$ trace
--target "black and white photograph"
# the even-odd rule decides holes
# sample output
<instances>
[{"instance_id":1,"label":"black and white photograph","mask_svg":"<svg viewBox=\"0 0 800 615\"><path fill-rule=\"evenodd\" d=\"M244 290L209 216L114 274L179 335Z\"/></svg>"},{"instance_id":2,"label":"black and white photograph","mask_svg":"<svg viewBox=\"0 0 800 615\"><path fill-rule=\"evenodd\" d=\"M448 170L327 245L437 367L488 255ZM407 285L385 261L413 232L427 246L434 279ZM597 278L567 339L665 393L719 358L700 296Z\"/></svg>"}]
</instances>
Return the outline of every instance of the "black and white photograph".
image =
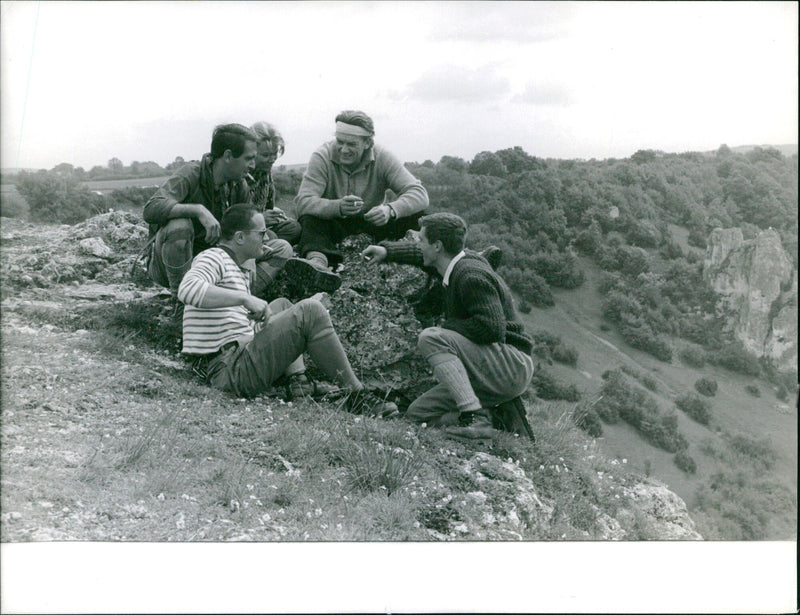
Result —
<instances>
[{"instance_id":1,"label":"black and white photograph","mask_svg":"<svg viewBox=\"0 0 800 615\"><path fill-rule=\"evenodd\" d=\"M1 0L0 5L0 597L2 612L795 612L797 605L798 380L798 2L178 1L132 2Z\"/></svg>"}]
</instances>

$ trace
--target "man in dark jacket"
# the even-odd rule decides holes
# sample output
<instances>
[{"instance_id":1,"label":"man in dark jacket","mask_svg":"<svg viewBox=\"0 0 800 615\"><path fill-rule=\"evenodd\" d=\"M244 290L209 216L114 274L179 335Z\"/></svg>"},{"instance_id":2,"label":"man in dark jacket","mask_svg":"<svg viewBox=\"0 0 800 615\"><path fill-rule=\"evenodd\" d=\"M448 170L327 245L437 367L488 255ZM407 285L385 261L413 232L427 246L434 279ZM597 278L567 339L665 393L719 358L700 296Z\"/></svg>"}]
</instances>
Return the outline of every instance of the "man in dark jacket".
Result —
<instances>
[{"instance_id":1,"label":"man in dark jacket","mask_svg":"<svg viewBox=\"0 0 800 615\"><path fill-rule=\"evenodd\" d=\"M234 204L250 202L250 192L244 177L247 172L254 170L257 149L255 133L240 124L228 124L215 127L212 137L211 151L200 160L185 164L156 191L146 204L143 213L144 220L150 224L150 232L153 237L148 273L153 281L170 289L175 297L184 274L190 269L193 257L203 250L216 245L220 235L220 221L225 211ZM294 253L287 241L276 239L266 242L265 255L257 265L264 277L272 279ZM254 276L256 265L251 263Z\"/></svg>"},{"instance_id":2,"label":"man in dark jacket","mask_svg":"<svg viewBox=\"0 0 800 615\"><path fill-rule=\"evenodd\" d=\"M366 248L362 254L374 263L385 261L416 265L434 270L441 275L444 289L444 320L441 326L425 328L419 336L418 349L432 368L438 384L414 401L405 415L415 421L444 426L449 435L470 440L487 440L492 434L491 408L507 402L521 395L529 385L533 375L532 342L517 317L509 288L481 254L464 249L467 226L463 219L451 213L436 213L420 218L421 229L416 241L383 242Z\"/></svg>"}]
</instances>

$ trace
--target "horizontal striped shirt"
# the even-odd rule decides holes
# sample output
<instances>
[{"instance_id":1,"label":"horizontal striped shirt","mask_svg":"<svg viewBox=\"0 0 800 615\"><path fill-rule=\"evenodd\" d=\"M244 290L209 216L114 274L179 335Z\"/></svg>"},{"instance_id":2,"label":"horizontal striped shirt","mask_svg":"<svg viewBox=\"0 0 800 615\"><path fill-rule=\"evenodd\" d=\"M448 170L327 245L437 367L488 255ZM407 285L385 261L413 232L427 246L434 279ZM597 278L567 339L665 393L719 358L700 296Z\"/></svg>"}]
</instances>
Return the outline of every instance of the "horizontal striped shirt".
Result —
<instances>
[{"instance_id":1,"label":"horizontal striped shirt","mask_svg":"<svg viewBox=\"0 0 800 615\"><path fill-rule=\"evenodd\" d=\"M193 260L191 269L184 277L178 290L178 299L185 304L183 319L183 340L182 353L200 355L214 353L227 343L238 339L245 335L252 337L255 332L254 326L248 315L248 310L243 306L234 306L218 308L199 308L209 288L213 286L250 294L248 271L240 268L227 252L220 248L210 248L197 255Z\"/></svg>"}]
</instances>

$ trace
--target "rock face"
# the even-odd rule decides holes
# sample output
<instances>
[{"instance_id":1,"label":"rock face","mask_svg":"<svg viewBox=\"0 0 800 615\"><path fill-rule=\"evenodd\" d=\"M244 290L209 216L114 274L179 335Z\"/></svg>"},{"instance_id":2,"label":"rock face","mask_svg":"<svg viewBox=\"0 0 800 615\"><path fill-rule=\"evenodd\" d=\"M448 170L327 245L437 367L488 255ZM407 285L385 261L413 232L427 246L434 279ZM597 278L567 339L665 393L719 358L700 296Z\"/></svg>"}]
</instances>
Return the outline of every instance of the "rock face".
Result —
<instances>
[{"instance_id":1,"label":"rock face","mask_svg":"<svg viewBox=\"0 0 800 615\"><path fill-rule=\"evenodd\" d=\"M724 296L727 305L735 315L732 325L735 335L752 354L771 359L781 371L796 370L797 358L797 274L782 246L778 233L771 229L762 232L754 239L745 241L739 228L728 229L714 229L711 234L704 262L704 276L716 292Z\"/></svg>"}]
</instances>

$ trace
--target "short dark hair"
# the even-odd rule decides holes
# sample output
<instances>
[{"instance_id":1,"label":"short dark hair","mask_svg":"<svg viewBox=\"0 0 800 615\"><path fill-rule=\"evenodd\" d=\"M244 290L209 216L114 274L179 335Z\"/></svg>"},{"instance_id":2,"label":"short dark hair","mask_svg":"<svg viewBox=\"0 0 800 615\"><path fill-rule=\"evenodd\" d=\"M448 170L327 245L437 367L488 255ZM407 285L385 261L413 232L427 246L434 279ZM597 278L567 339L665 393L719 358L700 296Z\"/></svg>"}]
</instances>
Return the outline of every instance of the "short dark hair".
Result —
<instances>
[{"instance_id":1,"label":"short dark hair","mask_svg":"<svg viewBox=\"0 0 800 615\"><path fill-rule=\"evenodd\" d=\"M240 124L227 124L216 126L212 134L211 149L211 155L214 160L223 156L226 150L230 150L234 157L238 158L243 154L246 142L250 141L257 142L257 138L255 133L246 127Z\"/></svg>"},{"instance_id":2,"label":"short dark hair","mask_svg":"<svg viewBox=\"0 0 800 615\"><path fill-rule=\"evenodd\" d=\"M438 212L421 217L419 220L420 227L425 229L425 233L429 244L437 241L441 241L444 248L448 254L456 255L464 249L467 231L467 225L463 218L457 215L446 212Z\"/></svg>"},{"instance_id":3,"label":"short dark hair","mask_svg":"<svg viewBox=\"0 0 800 615\"><path fill-rule=\"evenodd\" d=\"M368 147L372 147L375 143L373 138L375 133L373 120L368 115L362 111L356 110L343 110L335 117L335 122L341 122L352 125L361 127L370 133L371 136L367 137L362 137L368 142Z\"/></svg>"},{"instance_id":4,"label":"short dark hair","mask_svg":"<svg viewBox=\"0 0 800 615\"><path fill-rule=\"evenodd\" d=\"M250 230L252 229L252 220L255 215L259 213L252 205L244 203L236 204L227 209L223 215L220 223L221 227L220 235L222 239L228 240L233 238L236 232Z\"/></svg>"}]
</instances>

